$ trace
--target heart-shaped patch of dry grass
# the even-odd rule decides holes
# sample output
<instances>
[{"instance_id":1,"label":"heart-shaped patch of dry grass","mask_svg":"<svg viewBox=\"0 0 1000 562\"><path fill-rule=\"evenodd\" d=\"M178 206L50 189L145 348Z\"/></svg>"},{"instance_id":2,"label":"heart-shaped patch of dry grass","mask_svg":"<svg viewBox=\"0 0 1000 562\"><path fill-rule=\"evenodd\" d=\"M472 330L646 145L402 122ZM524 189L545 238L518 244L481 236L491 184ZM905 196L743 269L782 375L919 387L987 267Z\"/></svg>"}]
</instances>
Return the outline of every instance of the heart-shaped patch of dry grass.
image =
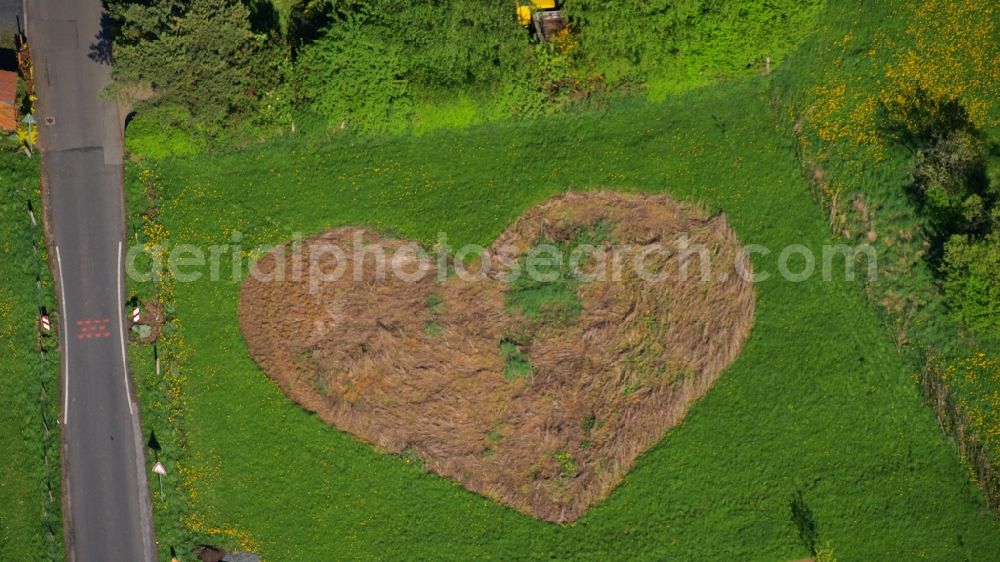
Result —
<instances>
[{"instance_id":1,"label":"heart-shaped patch of dry grass","mask_svg":"<svg viewBox=\"0 0 1000 562\"><path fill-rule=\"evenodd\" d=\"M241 289L239 323L255 361L291 398L326 421L389 452L418 456L427 468L481 494L552 522L572 521L613 489L641 454L675 426L737 356L752 326L755 298L745 254L723 215L710 218L698 209L663 196L594 192L564 194L529 210L490 247L491 254L517 264L541 241L567 250L575 239L608 250L624 248L617 258L603 261L608 275L556 285L511 283L493 278L466 280L453 274L440 281L433 263L419 282L390 275L380 281L374 262L354 263L351 250L356 236L364 239L370 260L379 247L390 256L408 244L359 228L339 228L305 241L295 252L289 244L264 256ZM634 258L652 243L674 251L646 253L646 272L667 272L664 279L645 281L633 267ZM419 271L413 253L399 251L396 266L412 275ZM598 273L602 262L593 256L580 263L586 273ZM318 283L317 274L328 275L338 267L344 268L340 279ZM345 249L341 257L319 249L333 245ZM680 274L685 252L689 258L686 279ZM707 279L701 265L706 254L710 258Z\"/></svg>"}]
</instances>

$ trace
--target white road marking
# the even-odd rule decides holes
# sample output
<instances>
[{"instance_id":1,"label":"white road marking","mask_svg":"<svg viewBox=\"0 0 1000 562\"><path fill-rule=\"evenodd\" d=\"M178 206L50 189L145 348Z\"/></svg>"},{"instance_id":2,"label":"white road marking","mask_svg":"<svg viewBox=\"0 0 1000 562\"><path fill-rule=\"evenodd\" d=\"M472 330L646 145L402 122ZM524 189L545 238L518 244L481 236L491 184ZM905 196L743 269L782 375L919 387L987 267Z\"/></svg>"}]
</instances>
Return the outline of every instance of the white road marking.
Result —
<instances>
[{"instance_id":1,"label":"white road marking","mask_svg":"<svg viewBox=\"0 0 1000 562\"><path fill-rule=\"evenodd\" d=\"M122 242L119 240L118 249L118 263L116 272L117 278L118 310L117 314L119 329L123 367L123 378L126 396L129 408L130 415L134 415L134 413L129 385L126 349L123 324L124 308L122 286L121 284L123 275L122 264Z\"/></svg>"},{"instance_id":2,"label":"white road marking","mask_svg":"<svg viewBox=\"0 0 1000 562\"><path fill-rule=\"evenodd\" d=\"M68 424L69 390L69 353L68 306L65 296L65 285L63 279L63 275L60 255L58 246L55 247L58 269L60 293L60 303L61 307L60 316L62 320L63 328L62 337L64 348L62 351L64 368L64 426Z\"/></svg>"}]
</instances>

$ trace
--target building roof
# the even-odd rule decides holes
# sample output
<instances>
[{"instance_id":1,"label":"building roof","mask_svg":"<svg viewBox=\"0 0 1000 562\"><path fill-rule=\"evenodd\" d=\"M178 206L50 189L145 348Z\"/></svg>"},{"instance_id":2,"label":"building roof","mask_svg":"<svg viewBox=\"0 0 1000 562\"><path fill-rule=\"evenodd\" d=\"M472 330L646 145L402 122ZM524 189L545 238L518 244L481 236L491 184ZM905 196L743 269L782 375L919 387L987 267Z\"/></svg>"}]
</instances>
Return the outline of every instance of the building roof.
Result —
<instances>
[{"instance_id":1,"label":"building roof","mask_svg":"<svg viewBox=\"0 0 1000 562\"><path fill-rule=\"evenodd\" d=\"M17 104L17 73L9 71L0 71L0 129L10 131L16 130L18 125Z\"/></svg>"}]
</instances>

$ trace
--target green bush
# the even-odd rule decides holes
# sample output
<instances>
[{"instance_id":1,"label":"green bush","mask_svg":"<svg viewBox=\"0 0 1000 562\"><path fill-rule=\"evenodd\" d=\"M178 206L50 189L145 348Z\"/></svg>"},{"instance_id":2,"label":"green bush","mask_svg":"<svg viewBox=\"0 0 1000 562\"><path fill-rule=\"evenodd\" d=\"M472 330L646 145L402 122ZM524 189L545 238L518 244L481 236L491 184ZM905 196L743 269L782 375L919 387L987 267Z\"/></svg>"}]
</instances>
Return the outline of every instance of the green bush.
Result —
<instances>
[{"instance_id":1,"label":"green bush","mask_svg":"<svg viewBox=\"0 0 1000 562\"><path fill-rule=\"evenodd\" d=\"M959 235L952 237L945 245L945 253L943 269L946 276L943 285L946 301L953 313L970 329L978 335L1000 341L1000 233L995 233L984 240L976 240L969 236Z\"/></svg>"},{"instance_id":2,"label":"green bush","mask_svg":"<svg viewBox=\"0 0 1000 562\"><path fill-rule=\"evenodd\" d=\"M406 70L400 46L385 39L389 34L378 33L378 28L363 26L352 20L332 27L322 39L305 47L297 63L297 74L301 77L302 93L312 109L327 119L331 125L351 128L368 132L397 131L405 127L412 111L412 100L407 81L403 77Z\"/></svg>"},{"instance_id":3,"label":"green bush","mask_svg":"<svg viewBox=\"0 0 1000 562\"><path fill-rule=\"evenodd\" d=\"M654 95L687 89L735 71L762 67L767 56L777 60L810 30L821 1L759 0L735 3L712 0L675 0L636 4L566 0L562 6L572 23L564 41L540 44L514 20L514 3L507 0L440 0L433 3L391 0L296 0L240 2L233 0L172 0L150 3L140 0L107 0L114 39L113 96L136 100L152 86L155 102L184 107L193 117L191 128L209 126L213 134L236 132L236 136L268 136L278 130L293 129L302 118L293 119L293 103L297 99L331 123L372 133L405 130L413 119L416 130L543 115L589 99L594 92L626 91L634 85L650 84ZM476 102L453 113L439 106L442 98Z\"/></svg>"},{"instance_id":4,"label":"green bush","mask_svg":"<svg viewBox=\"0 0 1000 562\"><path fill-rule=\"evenodd\" d=\"M159 159L171 156L189 156L195 154L201 147L197 137L188 131L191 116L182 108L161 106L137 113L128 123L125 133L125 141L128 151L133 154Z\"/></svg>"},{"instance_id":5,"label":"green bush","mask_svg":"<svg viewBox=\"0 0 1000 562\"><path fill-rule=\"evenodd\" d=\"M402 58L406 61L406 76L412 83L431 88L453 88L462 86L496 84L530 48L526 32L517 25L514 19L513 2L509 0L448 0L433 2L406 2L401 4L398 0L369 0L365 12L369 17L367 24L384 28L385 33L381 38L390 37L399 44Z\"/></svg>"},{"instance_id":6,"label":"green bush","mask_svg":"<svg viewBox=\"0 0 1000 562\"><path fill-rule=\"evenodd\" d=\"M959 129L934 139L924 148L918 149L911 172L914 187L923 211L936 229L943 233L953 233L983 231L989 227L990 217L996 196L986 179L983 144L971 130Z\"/></svg>"},{"instance_id":7,"label":"green bush","mask_svg":"<svg viewBox=\"0 0 1000 562\"><path fill-rule=\"evenodd\" d=\"M820 0L760 0L737 2L710 0L657 0L639 3L611 2L600 0L565 0L564 6L580 36L581 49L595 62L597 71L611 83L657 81L663 90L677 89L680 82L697 83L699 74L715 75L753 68L763 68L768 57L777 61L813 29L813 21L824 2Z\"/></svg>"},{"instance_id":8,"label":"green bush","mask_svg":"<svg viewBox=\"0 0 1000 562\"><path fill-rule=\"evenodd\" d=\"M914 183L923 194L927 202L939 213L955 210L968 217L972 213L982 213L982 200L974 194L967 195L967 183L969 178L981 162L980 151L977 140L967 131L956 131L938 140L928 148L918 151L913 169Z\"/></svg>"}]
</instances>

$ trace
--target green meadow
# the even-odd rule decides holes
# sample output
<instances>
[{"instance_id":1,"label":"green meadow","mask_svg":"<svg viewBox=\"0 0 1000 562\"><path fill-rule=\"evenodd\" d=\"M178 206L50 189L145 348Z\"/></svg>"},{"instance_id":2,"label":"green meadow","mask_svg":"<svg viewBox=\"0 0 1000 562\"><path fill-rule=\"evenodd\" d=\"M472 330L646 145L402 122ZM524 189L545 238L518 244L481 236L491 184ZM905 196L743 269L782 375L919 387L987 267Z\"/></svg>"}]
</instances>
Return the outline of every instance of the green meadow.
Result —
<instances>
[{"instance_id":1,"label":"green meadow","mask_svg":"<svg viewBox=\"0 0 1000 562\"><path fill-rule=\"evenodd\" d=\"M133 345L131 353L146 429L157 432L168 473L165 498L152 491L162 558L172 545L182 554L205 542L260 551L267 560L284 562L341 559L499 559L796 560L811 554L800 534L805 511L817 544L840 560L963 560L1000 552L1000 526L919 395L914 375L868 305L856 280L811 278L798 284L778 276L778 253L788 244L803 244L819 256L823 245L834 243L823 213L802 177L795 144L776 111L769 77L734 79L651 103L634 98L610 103L606 107L525 121L436 130L423 135L367 138L347 134L282 138L241 150L137 162L129 167L130 237L152 243L211 245L239 242L246 258L252 248L341 225L362 224L430 244L444 231L452 245L487 244L528 207L564 190L611 189L666 193L725 214L744 243L770 247L773 253L753 255L753 268L773 275L758 285L756 325L740 357L682 423L643 456L618 488L573 525L559 526L532 519L422 469L413 459L384 454L319 420L290 401L252 362L235 321L240 280L134 283L131 290L166 300L169 322L157 347L163 374L155 374L152 347ZM154 219L143 218L151 185L156 192Z\"/></svg>"},{"instance_id":2,"label":"green meadow","mask_svg":"<svg viewBox=\"0 0 1000 562\"><path fill-rule=\"evenodd\" d=\"M43 344L48 350L43 361L39 352L39 306L45 306L50 313L55 310L51 278L46 266L46 250L42 235L37 157L31 161L21 153L6 148L0 151L0 308L0 459L0 560L61 560L63 556L60 511L59 442L57 421L59 361L56 346L57 315L51 315L52 331ZM38 225L32 225L28 212L30 203Z\"/></svg>"}]
</instances>

